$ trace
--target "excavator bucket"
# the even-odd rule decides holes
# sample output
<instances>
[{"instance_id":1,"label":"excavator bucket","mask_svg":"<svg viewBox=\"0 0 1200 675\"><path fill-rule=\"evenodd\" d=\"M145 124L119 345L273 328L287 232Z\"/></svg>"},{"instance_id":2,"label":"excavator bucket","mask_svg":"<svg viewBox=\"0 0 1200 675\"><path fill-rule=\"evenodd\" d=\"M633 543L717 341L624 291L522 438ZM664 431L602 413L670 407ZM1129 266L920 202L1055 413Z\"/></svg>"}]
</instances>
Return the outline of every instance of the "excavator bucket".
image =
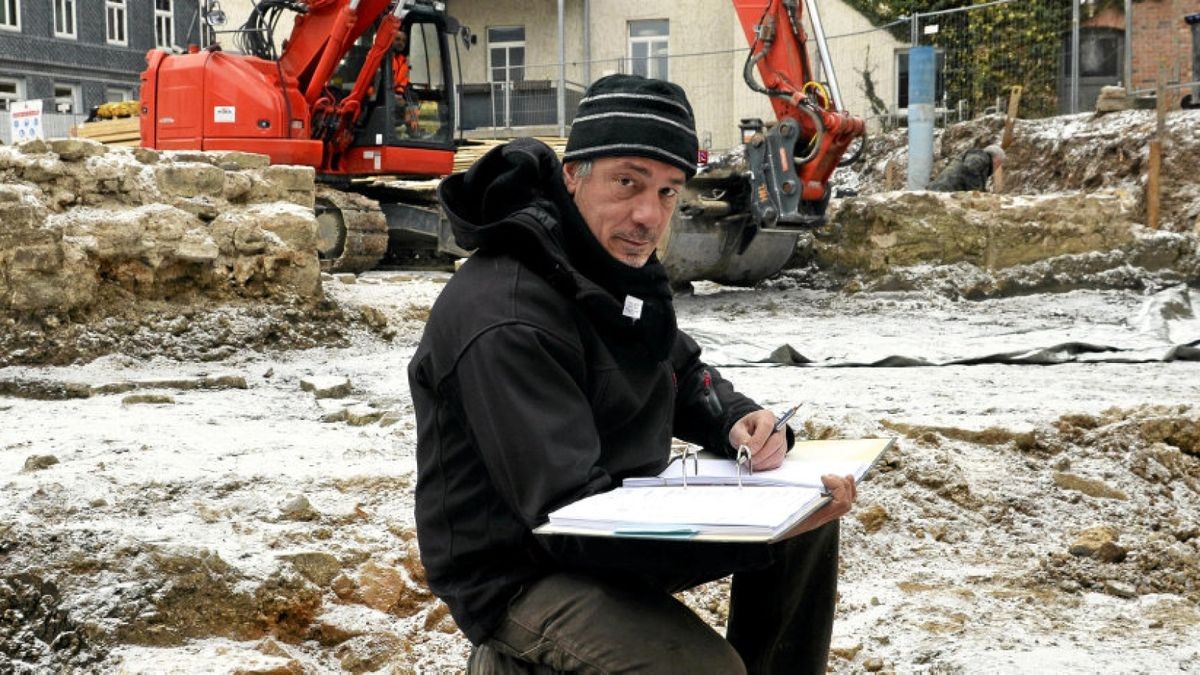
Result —
<instances>
[{"instance_id":1,"label":"excavator bucket","mask_svg":"<svg viewBox=\"0 0 1200 675\"><path fill-rule=\"evenodd\" d=\"M750 184L741 167L736 165L725 169L718 168L700 174L688 182L680 196L679 204L657 254L666 268L673 285L680 286L693 280L709 280L726 285L751 286L781 271L794 254L799 236L798 230L764 229L755 224L749 202Z\"/></svg>"}]
</instances>

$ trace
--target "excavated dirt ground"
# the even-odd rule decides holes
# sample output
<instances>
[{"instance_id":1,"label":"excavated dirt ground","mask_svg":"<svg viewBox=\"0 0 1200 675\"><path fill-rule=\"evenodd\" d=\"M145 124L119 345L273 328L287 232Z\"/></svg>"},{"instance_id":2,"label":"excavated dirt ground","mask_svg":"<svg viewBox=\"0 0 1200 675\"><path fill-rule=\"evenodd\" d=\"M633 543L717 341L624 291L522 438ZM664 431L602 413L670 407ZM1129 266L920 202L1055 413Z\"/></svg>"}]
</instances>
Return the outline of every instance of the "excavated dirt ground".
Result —
<instances>
[{"instance_id":1,"label":"excavated dirt ground","mask_svg":"<svg viewBox=\"0 0 1200 675\"><path fill-rule=\"evenodd\" d=\"M1070 254L998 270L962 261L847 274L820 268L816 257L753 290L698 283L694 295L677 299L680 322L706 348L708 360L758 402L778 410L800 401L804 432L811 437L894 435L898 442L860 491L860 504L843 522L842 572L831 672L1200 672L1200 322L1195 315L1197 277L1189 261L1149 270L1127 249ZM12 318L0 332L0 672L243 673L461 673L469 648L441 606L423 587L412 527L415 431L405 369L446 273L373 273L350 285L328 279L319 303L226 301L222 304L107 300L94 310L47 320ZM1035 171L1010 162L1010 187L1025 180L1026 193L1137 187L1133 161L1095 185L1063 179L1083 163L1074 144L1088 120L1078 117L1018 125L1018 139L1057 138ZM683 599L719 630L726 620L728 584L717 583L686 593ZM880 144L860 183L866 194L899 153ZM1191 237L1186 189L1179 189L1169 236ZM949 140L995 133L993 120L949 131ZM1107 130L1079 147L1125 143Z\"/></svg>"}]
</instances>

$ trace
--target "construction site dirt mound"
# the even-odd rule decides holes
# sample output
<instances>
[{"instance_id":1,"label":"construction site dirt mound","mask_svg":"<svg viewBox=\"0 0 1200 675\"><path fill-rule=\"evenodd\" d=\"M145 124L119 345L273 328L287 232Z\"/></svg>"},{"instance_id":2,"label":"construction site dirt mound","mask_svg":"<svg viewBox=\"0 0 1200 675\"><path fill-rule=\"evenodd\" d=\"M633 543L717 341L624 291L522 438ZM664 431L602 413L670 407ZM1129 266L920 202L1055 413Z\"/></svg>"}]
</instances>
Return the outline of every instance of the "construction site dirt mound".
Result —
<instances>
[{"instance_id":1,"label":"construction site dirt mound","mask_svg":"<svg viewBox=\"0 0 1200 675\"><path fill-rule=\"evenodd\" d=\"M1046 118L1014 120L1011 144L1006 149L1003 195L1038 195L1060 192L1124 189L1138 196L1138 222L1144 223L1144 188L1150 142L1157 130L1156 112L1148 110L1130 110L1099 115L1091 113ZM1166 114L1161 181L1161 229L1179 232L1195 232L1200 225L1200 184L1194 177L1200 174L1200 110L1180 110ZM907 129L898 129L870 138L862 160L842 178L861 195L904 189L907 169ZM935 131L933 175L968 150L1002 142L1005 119L995 115L950 125Z\"/></svg>"}]
</instances>

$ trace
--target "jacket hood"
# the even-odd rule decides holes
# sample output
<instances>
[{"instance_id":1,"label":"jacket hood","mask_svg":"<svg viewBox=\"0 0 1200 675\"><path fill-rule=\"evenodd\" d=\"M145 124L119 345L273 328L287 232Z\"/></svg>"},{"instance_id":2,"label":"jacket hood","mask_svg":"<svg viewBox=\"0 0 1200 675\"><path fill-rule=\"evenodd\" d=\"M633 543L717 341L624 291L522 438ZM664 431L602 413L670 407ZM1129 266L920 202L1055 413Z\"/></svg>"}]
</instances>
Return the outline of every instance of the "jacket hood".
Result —
<instances>
[{"instance_id":1,"label":"jacket hood","mask_svg":"<svg viewBox=\"0 0 1200 675\"><path fill-rule=\"evenodd\" d=\"M442 181L437 190L439 201L450 222L456 242L465 249L525 251L532 245L555 260L565 258L561 233L557 225L560 220L559 205L570 199L561 177L561 165L553 151L543 143L531 138L521 138L490 150L466 172L453 175Z\"/></svg>"}]
</instances>

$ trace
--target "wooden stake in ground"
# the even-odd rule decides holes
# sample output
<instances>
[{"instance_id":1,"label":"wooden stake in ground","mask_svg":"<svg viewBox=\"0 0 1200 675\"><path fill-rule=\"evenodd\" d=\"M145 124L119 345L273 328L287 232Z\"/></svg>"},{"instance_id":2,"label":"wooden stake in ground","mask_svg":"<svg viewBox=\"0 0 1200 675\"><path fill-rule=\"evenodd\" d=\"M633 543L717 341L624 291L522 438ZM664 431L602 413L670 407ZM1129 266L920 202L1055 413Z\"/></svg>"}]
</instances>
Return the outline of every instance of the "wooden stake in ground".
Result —
<instances>
[{"instance_id":1,"label":"wooden stake in ground","mask_svg":"<svg viewBox=\"0 0 1200 675\"><path fill-rule=\"evenodd\" d=\"M1018 111L1023 87L1019 85L1011 86L1011 92L1008 103L1008 108L1000 147L1007 151L1013 140L1013 128ZM1004 180L1003 165L994 172L992 180L994 193L1000 193L1004 191Z\"/></svg>"},{"instance_id":2,"label":"wooden stake in ground","mask_svg":"<svg viewBox=\"0 0 1200 675\"><path fill-rule=\"evenodd\" d=\"M1156 87L1156 103L1157 123L1155 132L1149 143L1149 152L1147 169L1146 198L1146 226L1152 229L1159 228L1161 190L1160 175L1162 159L1163 141L1165 134L1165 115L1170 104L1165 84L1165 68L1160 66L1158 81Z\"/></svg>"}]
</instances>

